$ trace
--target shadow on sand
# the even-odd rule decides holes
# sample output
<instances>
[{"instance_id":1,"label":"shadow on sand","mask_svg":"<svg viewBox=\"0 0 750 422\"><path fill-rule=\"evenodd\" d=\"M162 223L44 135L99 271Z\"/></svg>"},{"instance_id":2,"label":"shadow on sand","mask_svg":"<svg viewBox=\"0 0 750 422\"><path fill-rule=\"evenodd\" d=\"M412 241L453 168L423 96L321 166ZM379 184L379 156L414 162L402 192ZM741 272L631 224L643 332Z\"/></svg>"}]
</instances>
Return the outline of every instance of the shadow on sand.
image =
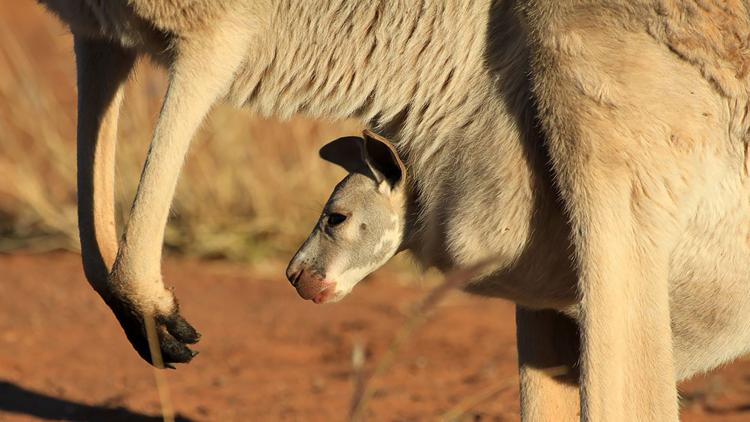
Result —
<instances>
[{"instance_id":1,"label":"shadow on sand","mask_svg":"<svg viewBox=\"0 0 750 422\"><path fill-rule=\"evenodd\" d=\"M114 421L157 422L162 420L161 415L147 415L129 410L122 407L113 407L90 405L53 397L45 394L31 391L8 382L0 380L0 412L7 412L23 414L46 420L63 420L79 422L88 421ZM174 420L184 422L192 422L187 418L177 415Z\"/></svg>"}]
</instances>

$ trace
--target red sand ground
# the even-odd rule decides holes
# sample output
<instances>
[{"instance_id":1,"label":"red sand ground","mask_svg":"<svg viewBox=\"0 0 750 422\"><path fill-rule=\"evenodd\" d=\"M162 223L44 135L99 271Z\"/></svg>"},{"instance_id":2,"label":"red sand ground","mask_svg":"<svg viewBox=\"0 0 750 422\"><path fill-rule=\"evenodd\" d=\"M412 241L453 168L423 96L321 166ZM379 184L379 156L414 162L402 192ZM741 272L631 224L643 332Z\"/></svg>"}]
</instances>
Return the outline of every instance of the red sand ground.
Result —
<instances>
[{"instance_id":1,"label":"red sand ground","mask_svg":"<svg viewBox=\"0 0 750 422\"><path fill-rule=\"evenodd\" d=\"M177 414L185 420L218 420L321 421L344 420L352 391L351 353L355 341L366 343L368 368L381 357L413 302L425 293L423 289L381 276L363 283L342 303L320 307L300 299L284 279L280 266L267 277L243 266L189 261L167 261L165 272L169 284L176 286L186 317L204 333L195 362L166 373ZM65 254L0 256L0 420L159 421L159 405L152 370L136 356L110 312L84 281L78 256ZM467 420L495 421L518 420L513 307L504 301L477 298L452 293L426 325L414 336L390 372L376 382L377 391L369 407L373 421L433 420L462 401L496 389L498 393L471 409ZM14 32L23 46L44 58L43 67L51 79L64 81L66 106L74 107L69 81L73 80L70 36L32 1L5 1L0 8L0 26ZM683 385L684 421L750 421L750 360L743 360ZM56 35L52 44L48 31Z\"/></svg>"},{"instance_id":2,"label":"red sand ground","mask_svg":"<svg viewBox=\"0 0 750 422\"><path fill-rule=\"evenodd\" d=\"M344 420L352 391L351 353L356 340L365 342L368 368L380 358L411 306L426 290L383 275L361 283L349 298L338 304L319 306L301 300L284 279L281 267L264 276L254 275L248 267L212 262L167 260L165 278L175 287L187 318L201 330L200 355L190 364L165 372L178 416L191 421L217 420L322 421ZM159 420L159 405L152 370L135 355L110 312L84 281L78 257L70 254L22 255L0 256L0 420L108 420L136 421ZM466 420L501 421L518 419L513 307L505 301L471 297L457 292L450 295L400 354L394 367L375 383L377 391L369 406L370 420L383 421L434 420L463 400L499 387L499 393L471 409ZM750 421L750 359L740 361L682 386L685 421Z\"/></svg>"}]
</instances>

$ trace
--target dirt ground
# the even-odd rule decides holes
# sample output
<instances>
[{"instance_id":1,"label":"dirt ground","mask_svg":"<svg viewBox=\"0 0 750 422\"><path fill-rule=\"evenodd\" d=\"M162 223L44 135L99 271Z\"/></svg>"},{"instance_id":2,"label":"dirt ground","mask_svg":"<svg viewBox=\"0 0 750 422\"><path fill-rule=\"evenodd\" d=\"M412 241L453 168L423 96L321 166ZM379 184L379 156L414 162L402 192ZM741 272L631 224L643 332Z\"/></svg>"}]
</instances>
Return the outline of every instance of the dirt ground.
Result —
<instances>
[{"instance_id":1,"label":"dirt ground","mask_svg":"<svg viewBox=\"0 0 750 422\"><path fill-rule=\"evenodd\" d=\"M284 278L282 266L269 264L262 269L223 263L171 259L165 263L165 279L175 287L185 316L203 333L194 362L164 373L179 421L344 421L353 389L352 352L355 344L365 344L366 368L371 368L382 356L412 305L426 292L426 285L383 273L358 285L352 295L339 304L319 306L301 300ZM81 421L159 421L160 407L152 369L136 356L111 313L83 279L79 256L69 254L0 255L0 421L58 420ZM464 419L486 421L518 420L518 401L513 306L506 302L453 293L440 306L429 321L412 337L391 370L373 383L376 389L368 408L371 421L433 421L460 404L475 401ZM682 385L683 421L750 421L750 359L745 359ZM44 58L44 70L53 80L73 80L70 40L60 26L31 1L5 1L0 10L1 26L15 33L25 48ZM64 97L60 106L74 107L74 98ZM60 34L53 46L44 31Z\"/></svg>"},{"instance_id":2,"label":"dirt ground","mask_svg":"<svg viewBox=\"0 0 750 422\"><path fill-rule=\"evenodd\" d=\"M427 286L383 274L364 282L342 303L320 306L301 300L283 277L282 267L269 264L264 271L225 263L167 259L164 274L181 299L184 315L201 330L200 354L191 364L164 371L175 410L181 420L202 421L216 420L321 421L345 420L353 388L351 356L355 343L365 344L367 368L380 359L413 303L426 292ZM83 279L79 258L73 254L17 255L0 256L0 420L140 421L159 420L160 409L153 371L135 355L112 315ZM462 402L487 395L467 413L466 420L501 421L518 419L513 307L505 301L472 297L456 292L449 295L402 351L391 370L375 381L376 392L367 409L373 421L435 420ZM681 386L685 421L750 421L750 359L745 359Z\"/></svg>"}]
</instances>

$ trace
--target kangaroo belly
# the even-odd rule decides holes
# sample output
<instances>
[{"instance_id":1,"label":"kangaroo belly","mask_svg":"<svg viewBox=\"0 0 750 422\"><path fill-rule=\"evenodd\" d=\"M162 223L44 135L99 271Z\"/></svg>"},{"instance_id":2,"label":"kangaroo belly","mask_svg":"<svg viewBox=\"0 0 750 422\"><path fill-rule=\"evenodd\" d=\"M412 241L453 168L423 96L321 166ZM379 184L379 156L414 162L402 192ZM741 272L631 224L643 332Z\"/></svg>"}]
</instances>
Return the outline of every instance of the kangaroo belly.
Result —
<instances>
[{"instance_id":1,"label":"kangaroo belly","mask_svg":"<svg viewBox=\"0 0 750 422\"><path fill-rule=\"evenodd\" d=\"M695 206L671 254L669 274L670 300L676 374L678 380L708 370L750 351L750 188L744 175L741 156L730 157L737 166L725 166L730 154L719 160L705 185L699 188L705 192ZM576 278L572 268L563 219L553 219L541 230L530 232L524 251L490 274L478 278L464 289L471 293L508 299L531 308L554 308L574 318L578 317L575 289ZM559 228L559 233L550 237L553 227ZM536 242L533 233L545 233Z\"/></svg>"},{"instance_id":2,"label":"kangaroo belly","mask_svg":"<svg viewBox=\"0 0 750 422\"><path fill-rule=\"evenodd\" d=\"M671 315L677 375L679 379L710 369L744 353L750 351L750 193L738 171L736 176L728 176L723 183L718 183L699 205L695 214L683 233L671 257L670 274Z\"/></svg>"}]
</instances>

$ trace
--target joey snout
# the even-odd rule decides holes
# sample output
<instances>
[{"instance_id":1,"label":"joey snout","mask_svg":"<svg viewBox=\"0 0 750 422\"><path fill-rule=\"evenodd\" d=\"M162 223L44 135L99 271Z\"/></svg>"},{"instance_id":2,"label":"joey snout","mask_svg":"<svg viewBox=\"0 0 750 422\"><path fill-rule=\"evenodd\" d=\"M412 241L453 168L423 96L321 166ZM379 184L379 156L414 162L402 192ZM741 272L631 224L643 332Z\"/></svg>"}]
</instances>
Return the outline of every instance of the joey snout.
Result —
<instances>
[{"instance_id":1,"label":"joey snout","mask_svg":"<svg viewBox=\"0 0 750 422\"><path fill-rule=\"evenodd\" d=\"M333 295L336 290L336 283L332 281L326 280L324 273L303 261L294 258L289 265L286 271L286 276L301 297L306 300L311 300L318 304L327 302Z\"/></svg>"}]
</instances>

